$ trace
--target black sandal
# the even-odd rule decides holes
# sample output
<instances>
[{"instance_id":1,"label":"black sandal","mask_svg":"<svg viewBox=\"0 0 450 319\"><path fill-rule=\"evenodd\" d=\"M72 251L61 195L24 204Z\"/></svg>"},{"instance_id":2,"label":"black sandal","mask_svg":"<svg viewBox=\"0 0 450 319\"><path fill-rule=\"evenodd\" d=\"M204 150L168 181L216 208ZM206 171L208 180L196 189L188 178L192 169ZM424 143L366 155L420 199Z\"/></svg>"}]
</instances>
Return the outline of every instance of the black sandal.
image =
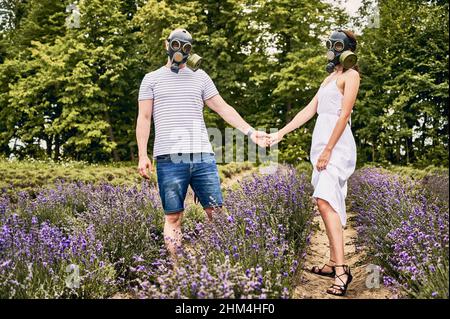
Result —
<instances>
[{"instance_id":1,"label":"black sandal","mask_svg":"<svg viewBox=\"0 0 450 319\"><path fill-rule=\"evenodd\" d=\"M342 285L332 284L326 292L329 294L337 296L345 296L347 291L348 286L351 282L353 278L353 277L350 271L350 267L347 265L335 265L335 267L343 267L344 269L344 273L340 275L338 275L334 278L339 278L339 279L342 283ZM344 275L347 275L347 280L345 283L340 277Z\"/></svg>"},{"instance_id":2,"label":"black sandal","mask_svg":"<svg viewBox=\"0 0 450 319\"><path fill-rule=\"evenodd\" d=\"M316 274L321 276L330 277L335 277L335 266L327 265L329 264L323 264L325 265L321 268L320 268L317 266L313 266L310 270L311 273ZM325 272L322 270L326 267L324 266L327 266L331 268L333 270L330 272ZM334 263L334 261L330 259L330 261Z\"/></svg>"}]
</instances>

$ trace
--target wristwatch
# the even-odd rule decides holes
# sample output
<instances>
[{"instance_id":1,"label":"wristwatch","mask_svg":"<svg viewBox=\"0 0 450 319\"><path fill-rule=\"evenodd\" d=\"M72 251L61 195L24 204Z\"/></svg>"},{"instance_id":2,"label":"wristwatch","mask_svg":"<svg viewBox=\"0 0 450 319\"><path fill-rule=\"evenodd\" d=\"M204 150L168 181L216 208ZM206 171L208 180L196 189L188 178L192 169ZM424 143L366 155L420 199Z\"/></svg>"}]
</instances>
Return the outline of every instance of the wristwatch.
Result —
<instances>
[{"instance_id":1,"label":"wristwatch","mask_svg":"<svg viewBox=\"0 0 450 319\"><path fill-rule=\"evenodd\" d=\"M252 128L251 127L247 133L247 135L250 139L252 135L252 134L256 131Z\"/></svg>"}]
</instances>

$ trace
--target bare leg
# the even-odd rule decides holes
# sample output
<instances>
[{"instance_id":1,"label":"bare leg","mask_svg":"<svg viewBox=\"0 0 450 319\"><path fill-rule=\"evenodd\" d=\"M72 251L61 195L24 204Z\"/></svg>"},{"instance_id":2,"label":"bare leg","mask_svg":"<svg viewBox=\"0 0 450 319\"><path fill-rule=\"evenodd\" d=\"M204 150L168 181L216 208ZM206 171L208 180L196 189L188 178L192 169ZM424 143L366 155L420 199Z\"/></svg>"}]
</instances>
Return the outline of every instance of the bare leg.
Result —
<instances>
[{"instance_id":1,"label":"bare leg","mask_svg":"<svg viewBox=\"0 0 450 319\"><path fill-rule=\"evenodd\" d=\"M327 264L331 266L334 266L336 263L336 259L335 252L333 248L332 244L329 240L329 260ZM331 236L327 227L325 227L327 236L328 240ZM325 265L324 271L331 271L331 268L326 266ZM323 220L323 216L321 212L321 214Z\"/></svg>"},{"instance_id":2,"label":"bare leg","mask_svg":"<svg viewBox=\"0 0 450 319\"><path fill-rule=\"evenodd\" d=\"M176 261L176 254L177 250L181 245L182 232L181 231L181 224L183 213L181 210L180 212L169 214L165 216L164 234L164 238L166 246L172 258Z\"/></svg>"},{"instance_id":3,"label":"bare leg","mask_svg":"<svg viewBox=\"0 0 450 319\"><path fill-rule=\"evenodd\" d=\"M343 228L338 214L334 210L329 203L325 200L317 199L318 208L325 225L330 247L330 258L334 260L336 265L345 265L344 252ZM336 267L336 276L342 275L345 272L343 267ZM340 277L340 279L336 278L335 280L335 284L342 285L341 279L346 283L346 275Z\"/></svg>"}]
</instances>

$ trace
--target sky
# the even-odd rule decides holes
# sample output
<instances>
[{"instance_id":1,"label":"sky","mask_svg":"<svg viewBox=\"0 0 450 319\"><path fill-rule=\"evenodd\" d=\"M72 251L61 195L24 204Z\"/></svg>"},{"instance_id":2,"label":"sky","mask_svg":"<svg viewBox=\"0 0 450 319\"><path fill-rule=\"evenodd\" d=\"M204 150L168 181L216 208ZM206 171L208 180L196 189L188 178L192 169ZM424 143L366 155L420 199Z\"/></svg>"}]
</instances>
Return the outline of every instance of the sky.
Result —
<instances>
[{"instance_id":1,"label":"sky","mask_svg":"<svg viewBox=\"0 0 450 319\"><path fill-rule=\"evenodd\" d=\"M358 9L361 5L362 4L362 0L340 0L342 1L336 0L323 0L324 2L333 4L337 4L341 1L344 8L350 16L352 16L356 15Z\"/></svg>"},{"instance_id":2,"label":"sky","mask_svg":"<svg viewBox=\"0 0 450 319\"><path fill-rule=\"evenodd\" d=\"M349 15L354 16L361 5L362 4L362 0L346 0L344 5L345 9Z\"/></svg>"}]
</instances>

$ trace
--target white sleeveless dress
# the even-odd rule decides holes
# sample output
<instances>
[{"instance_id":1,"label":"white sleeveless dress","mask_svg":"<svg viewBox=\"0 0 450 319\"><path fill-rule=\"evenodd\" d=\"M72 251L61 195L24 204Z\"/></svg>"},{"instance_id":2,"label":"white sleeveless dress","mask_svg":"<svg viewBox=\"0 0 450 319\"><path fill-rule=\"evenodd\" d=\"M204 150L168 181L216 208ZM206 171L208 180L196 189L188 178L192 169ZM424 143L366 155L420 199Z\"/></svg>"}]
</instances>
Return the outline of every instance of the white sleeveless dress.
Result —
<instances>
[{"instance_id":1,"label":"white sleeveless dress","mask_svg":"<svg viewBox=\"0 0 450 319\"><path fill-rule=\"evenodd\" d=\"M328 142L334 129L341 111L343 96L337 86L335 79L330 82L319 89L318 94L318 106L317 111L318 115L312 137L312 142L310 154L310 159L314 168L311 181L314 188L313 198L326 200L339 215L342 225L345 226L347 219L345 201L347 193L347 181L354 171L356 164L356 144L349 124L347 124L345 129L332 151L330 160L325 170L319 172L316 167L317 161Z\"/></svg>"}]
</instances>

